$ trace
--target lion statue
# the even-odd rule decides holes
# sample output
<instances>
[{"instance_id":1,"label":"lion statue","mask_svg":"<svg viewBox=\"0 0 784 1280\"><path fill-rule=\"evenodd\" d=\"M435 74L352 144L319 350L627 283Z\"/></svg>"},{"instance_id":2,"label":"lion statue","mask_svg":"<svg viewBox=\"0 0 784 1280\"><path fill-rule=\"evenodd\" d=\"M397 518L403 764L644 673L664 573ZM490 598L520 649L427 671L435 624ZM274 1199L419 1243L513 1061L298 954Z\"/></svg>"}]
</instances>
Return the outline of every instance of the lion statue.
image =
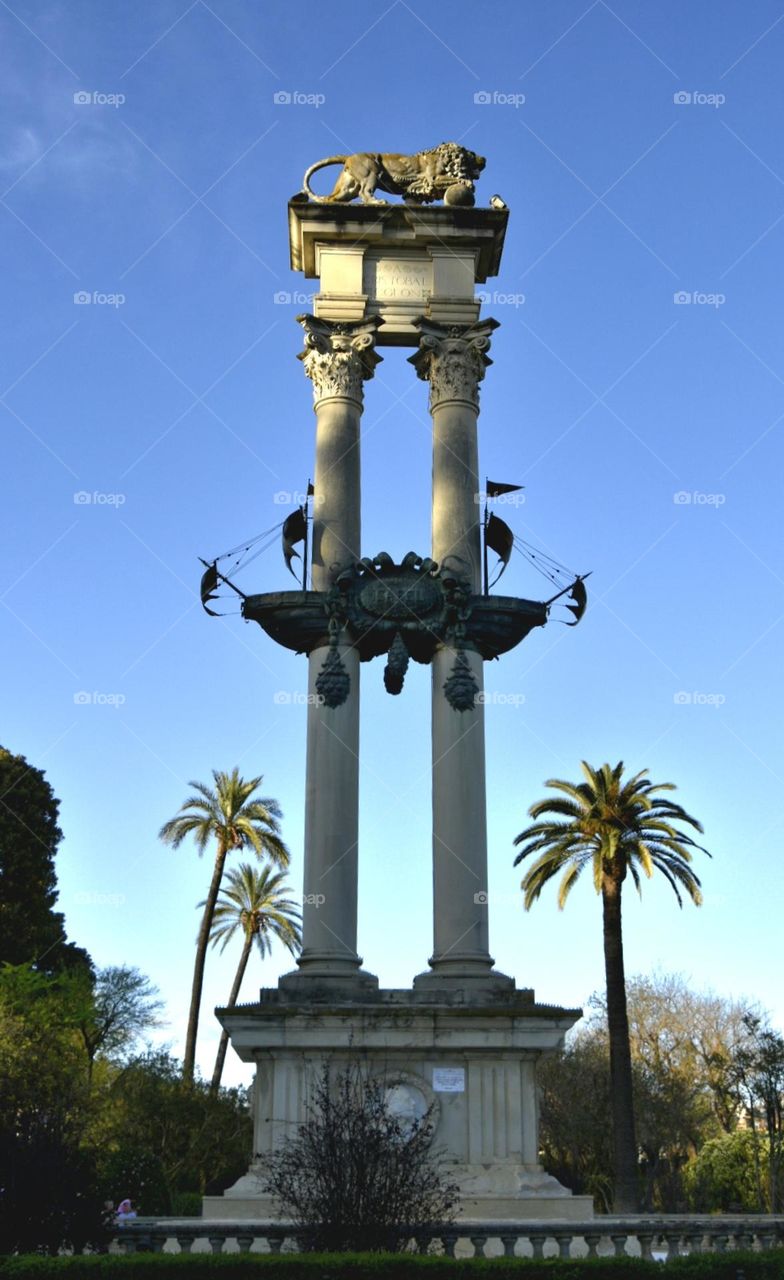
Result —
<instances>
[{"instance_id":1,"label":"lion statue","mask_svg":"<svg viewBox=\"0 0 784 1280\"><path fill-rule=\"evenodd\" d=\"M455 143L443 143L434 148L411 155L392 153L361 153L329 157L314 164L306 172L303 183L303 196L317 203L347 203L358 197L366 205L383 205L389 202L375 197L376 190L403 196L406 201L421 204L444 198L446 205L474 205L474 182L485 166L485 158ZM342 163L343 168L330 195L320 196L314 193L309 184L311 176L321 168Z\"/></svg>"}]
</instances>

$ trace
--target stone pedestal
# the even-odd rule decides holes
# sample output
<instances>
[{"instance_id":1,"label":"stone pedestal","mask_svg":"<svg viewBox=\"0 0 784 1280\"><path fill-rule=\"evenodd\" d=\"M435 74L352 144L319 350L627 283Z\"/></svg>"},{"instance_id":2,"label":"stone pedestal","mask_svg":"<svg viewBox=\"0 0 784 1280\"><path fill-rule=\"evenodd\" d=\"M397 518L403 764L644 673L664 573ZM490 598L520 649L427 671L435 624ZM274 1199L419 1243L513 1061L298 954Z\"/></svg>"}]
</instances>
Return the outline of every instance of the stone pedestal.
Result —
<instances>
[{"instance_id":1,"label":"stone pedestal","mask_svg":"<svg viewBox=\"0 0 784 1280\"><path fill-rule=\"evenodd\" d=\"M580 1011L536 1005L532 991L453 991L436 995L420 991L382 990L353 1000L339 995L329 984L309 982L307 995L262 990L260 1002L219 1013L240 1058L257 1064L254 1092L254 1168L222 1196L204 1199L205 1218L275 1218L274 1205L261 1193L256 1170L263 1168L265 1155L281 1144L304 1118L306 1098L325 1061L338 1069L356 1059L417 1113L432 1104L435 1126L433 1149L441 1155L445 1174L460 1186L460 1218L479 1221L520 1220L537 1218L583 1220L592 1216L591 1198L574 1196L542 1170L537 1157L536 1060L557 1050Z\"/></svg>"}]
</instances>

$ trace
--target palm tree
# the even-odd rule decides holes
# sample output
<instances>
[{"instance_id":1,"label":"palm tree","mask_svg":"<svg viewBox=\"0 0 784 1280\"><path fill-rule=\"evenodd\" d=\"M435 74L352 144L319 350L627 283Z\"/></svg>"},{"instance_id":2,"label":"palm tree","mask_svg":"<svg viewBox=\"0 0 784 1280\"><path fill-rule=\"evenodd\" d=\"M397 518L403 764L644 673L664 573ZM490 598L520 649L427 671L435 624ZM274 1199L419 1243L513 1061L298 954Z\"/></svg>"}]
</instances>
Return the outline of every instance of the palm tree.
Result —
<instances>
[{"instance_id":1,"label":"palm tree","mask_svg":"<svg viewBox=\"0 0 784 1280\"><path fill-rule=\"evenodd\" d=\"M674 823L684 823L701 833L702 825L678 805L654 793L676 789L672 783L652 784L645 769L624 782L622 761L612 768L606 763L597 770L582 761L585 782L575 784L554 778L545 784L564 794L543 799L530 807L529 817L554 816L535 822L516 837L514 844L522 846L514 865L533 854L539 855L522 880L526 911L537 900L545 884L563 871L556 899L560 910L585 867L591 865L595 890L602 897L604 946L610 1061L616 1212L637 1212L639 1207L631 1064L624 969L621 910L622 887L628 873L640 893L640 870L650 879L655 868L668 881L682 907L681 887L696 905L701 905L700 881L690 866L693 848L708 853Z\"/></svg>"},{"instance_id":2,"label":"palm tree","mask_svg":"<svg viewBox=\"0 0 784 1280\"><path fill-rule=\"evenodd\" d=\"M267 856L278 866L285 868L289 866L289 853L280 836L280 808L276 800L269 798L251 798L262 782L262 776L244 780L235 766L230 774L213 770L214 788L193 780L189 784L196 792L184 802L176 816L164 824L159 834L160 839L176 849L188 835L194 837L200 857L212 837L216 842L214 868L198 935L183 1067L184 1079L193 1080L197 1036L207 945L228 852L250 846L259 857Z\"/></svg>"},{"instance_id":3,"label":"palm tree","mask_svg":"<svg viewBox=\"0 0 784 1280\"><path fill-rule=\"evenodd\" d=\"M262 957L270 954L273 937L278 939L295 955L301 946L300 913L282 886L285 880L284 874L266 866L259 869L245 862L227 873L227 886L222 890L214 913L211 935L212 946L222 940L221 954L239 928L244 936L242 950L226 1008L235 1007L254 941ZM212 1091L217 1091L221 1081L229 1037L224 1029L221 1037L211 1084Z\"/></svg>"}]
</instances>

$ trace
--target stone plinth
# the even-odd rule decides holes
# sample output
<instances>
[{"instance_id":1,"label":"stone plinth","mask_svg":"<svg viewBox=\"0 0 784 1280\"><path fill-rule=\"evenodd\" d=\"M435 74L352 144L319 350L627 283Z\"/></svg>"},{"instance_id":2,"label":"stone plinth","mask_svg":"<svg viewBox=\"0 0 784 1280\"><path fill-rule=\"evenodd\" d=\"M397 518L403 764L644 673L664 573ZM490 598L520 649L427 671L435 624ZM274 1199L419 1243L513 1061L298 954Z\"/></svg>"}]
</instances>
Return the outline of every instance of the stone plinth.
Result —
<instances>
[{"instance_id":1,"label":"stone plinth","mask_svg":"<svg viewBox=\"0 0 784 1280\"><path fill-rule=\"evenodd\" d=\"M421 316L444 325L472 324L479 318L480 302L475 296L475 286L498 272L508 216L508 210L401 205L375 206L301 203L295 200L289 204L291 267L309 278L319 278L321 287L314 299L314 316L334 322L355 322L378 316L384 323L378 334L377 344L416 346L420 338L413 322Z\"/></svg>"},{"instance_id":2,"label":"stone plinth","mask_svg":"<svg viewBox=\"0 0 784 1280\"><path fill-rule=\"evenodd\" d=\"M254 1092L254 1146L257 1167L263 1168L265 1154L281 1144L304 1118L306 1098L325 1061L338 1069L358 1057L388 1088L396 1090L396 1101L416 1114L433 1104L435 1125L433 1144L444 1160L446 1174L461 1188L461 1218L476 1220L585 1219L593 1216L590 1197L573 1196L538 1164L536 1060L557 1051L581 1011L535 1004L533 992L487 983L484 989L440 991L379 990L361 995L333 983L301 979L297 989L262 990L260 1003L217 1012L240 1058L257 1064ZM260 1191L253 1168L222 1196L204 1198L205 1218L275 1218L274 1206Z\"/></svg>"}]
</instances>

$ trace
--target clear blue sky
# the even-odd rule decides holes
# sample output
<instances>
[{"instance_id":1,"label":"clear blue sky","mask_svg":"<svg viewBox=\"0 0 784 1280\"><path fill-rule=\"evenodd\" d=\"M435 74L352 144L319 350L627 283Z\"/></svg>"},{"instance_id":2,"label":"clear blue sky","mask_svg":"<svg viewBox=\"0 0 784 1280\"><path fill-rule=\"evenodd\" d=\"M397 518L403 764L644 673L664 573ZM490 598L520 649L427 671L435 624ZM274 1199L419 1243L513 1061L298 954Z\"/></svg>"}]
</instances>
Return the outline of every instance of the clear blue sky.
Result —
<instances>
[{"instance_id":1,"label":"clear blue sky","mask_svg":"<svg viewBox=\"0 0 784 1280\"><path fill-rule=\"evenodd\" d=\"M650 884L626 905L627 970L680 969L698 985L757 998L784 1023L780 984L782 723L781 449L784 390L781 331L784 218L784 16L779 5L563 0L485 5L374 0L340 5L171 0L132 6L34 1L3 6L2 273L6 321L0 361L3 391L2 743L44 768L62 804L61 899L70 935L103 964L138 964L159 985L169 1007L167 1037L181 1051L198 912L210 868L191 851L161 848L156 830L212 767L259 773L283 806L296 886L301 882L306 662L275 647L256 626L207 619L196 600L200 555L215 554L281 519L276 492L301 489L312 469L312 394L298 361L300 303L276 303L274 294L314 289L288 270L286 202L316 158L361 149L414 151L453 138L489 157L479 201L498 191L512 209L501 275L485 311L500 321L482 397L482 473L527 485L511 523L576 570L593 570L590 610L575 631L552 624L486 672L489 692L525 696L487 708L492 947L499 966L547 1001L578 1005L602 984L600 906L587 882L560 915L551 896L523 915L511 843L548 776L575 776L581 759L624 761L679 784L678 800L703 820L714 861L700 860L706 906L679 912L667 885ZM414 670L400 699L386 697L376 663L363 683L360 952L385 985L408 984L431 952L428 672ZM364 552L429 550L429 442L426 394L401 351L388 350L365 399ZM210 958L200 1060L209 1069L218 1037L209 1009L227 996L235 956ZM291 582L276 551L248 570L246 590L281 589ZM506 590L537 599L541 580L520 561L506 574ZM249 972L245 998L288 966L281 953ZM275 103L275 94L323 96L324 102ZM80 690L123 699L74 703ZM116 300L74 304L79 291ZM249 1077L233 1059L227 1079Z\"/></svg>"}]
</instances>

